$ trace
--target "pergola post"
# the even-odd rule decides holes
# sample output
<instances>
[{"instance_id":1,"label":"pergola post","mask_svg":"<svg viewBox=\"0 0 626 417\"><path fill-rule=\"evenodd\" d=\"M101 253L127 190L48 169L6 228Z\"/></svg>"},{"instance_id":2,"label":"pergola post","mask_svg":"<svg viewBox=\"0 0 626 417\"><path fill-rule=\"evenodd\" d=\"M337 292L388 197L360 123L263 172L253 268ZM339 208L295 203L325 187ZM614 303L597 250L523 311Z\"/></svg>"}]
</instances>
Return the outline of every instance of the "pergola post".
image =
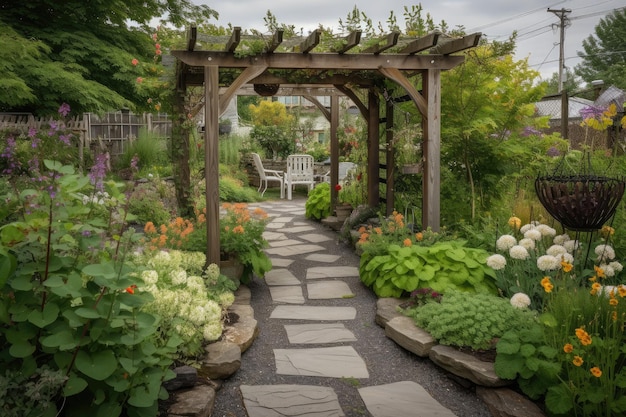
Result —
<instances>
[{"instance_id":1,"label":"pergola post","mask_svg":"<svg viewBox=\"0 0 626 417\"><path fill-rule=\"evenodd\" d=\"M206 265L213 263L219 265L220 259L219 199L219 87L219 66L205 66L204 70L205 86L205 128L204 137L205 153L204 158L205 162L206 200L206 216L207 234Z\"/></svg>"},{"instance_id":2,"label":"pergola post","mask_svg":"<svg viewBox=\"0 0 626 417\"><path fill-rule=\"evenodd\" d=\"M339 98L336 94L331 96L330 121L330 163L331 161L330 170L331 198L331 207L333 210L336 206L338 198L338 193L334 186L338 183L339 151L339 145L337 133L339 117Z\"/></svg>"},{"instance_id":3,"label":"pergola post","mask_svg":"<svg viewBox=\"0 0 626 417\"><path fill-rule=\"evenodd\" d=\"M380 191L379 187L380 165L379 132L379 125L380 121L379 114L379 99L377 93L372 89L368 89L368 108L369 114L367 122L368 130L368 140L367 144L368 162L367 170L368 204L371 207L378 207L380 203Z\"/></svg>"},{"instance_id":4,"label":"pergola post","mask_svg":"<svg viewBox=\"0 0 626 417\"><path fill-rule=\"evenodd\" d=\"M429 227L437 233L440 229L440 141L441 103L440 99L441 85L441 70L424 70L422 77L422 92L427 104L427 117L422 117L423 139L423 155L424 159L423 184L422 227L425 228Z\"/></svg>"}]
</instances>

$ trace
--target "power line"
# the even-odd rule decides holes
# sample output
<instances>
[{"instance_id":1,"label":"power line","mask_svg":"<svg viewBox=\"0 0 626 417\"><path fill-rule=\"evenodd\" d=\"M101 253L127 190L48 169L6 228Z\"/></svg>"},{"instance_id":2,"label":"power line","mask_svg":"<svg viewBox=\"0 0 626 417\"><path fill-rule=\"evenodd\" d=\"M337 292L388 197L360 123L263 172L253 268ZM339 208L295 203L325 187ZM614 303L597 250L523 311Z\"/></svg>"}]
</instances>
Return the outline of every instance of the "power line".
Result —
<instances>
[{"instance_id":1,"label":"power line","mask_svg":"<svg viewBox=\"0 0 626 417\"><path fill-rule=\"evenodd\" d=\"M494 22L471 29L468 30L469 33L475 32L491 26L496 26L502 23L505 23L519 18L524 17L537 12L545 10L545 6L528 11L527 11L514 16L510 17ZM566 2L566 0L561 1L557 2L548 6L549 7L555 6L562 3Z\"/></svg>"}]
</instances>

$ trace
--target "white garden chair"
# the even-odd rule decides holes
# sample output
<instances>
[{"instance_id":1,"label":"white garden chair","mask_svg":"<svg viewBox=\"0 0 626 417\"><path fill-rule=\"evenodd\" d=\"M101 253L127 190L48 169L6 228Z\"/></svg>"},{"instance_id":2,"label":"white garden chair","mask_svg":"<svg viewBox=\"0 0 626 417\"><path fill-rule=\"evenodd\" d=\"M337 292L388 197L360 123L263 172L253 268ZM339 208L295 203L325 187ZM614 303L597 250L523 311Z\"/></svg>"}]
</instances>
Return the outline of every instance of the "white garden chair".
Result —
<instances>
[{"instance_id":1,"label":"white garden chair","mask_svg":"<svg viewBox=\"0 0 626 417\"><path fill-rule=\"evenodd\" d=\"M295 185L302 184L307 185L310 191L315 186L314 169L314 159L311 155L301 154L296 154L287 156L287 170L285 174L284 181L285 181L284 185L287 191L287 199L292 200L292 192Z\"/></svg>"},{"instance_id":2,"label":"white garden chair","mask_svg":"<svg viewBox=\"0 0 626 417\"><path fill-rule=\"evenodd\" d=\"M258 192L263 196L268 186L268 182L272 181L280 183L280 198L283 199L284 197L284 179L282 171L265 169L259 154L255 153L251 153L260 178Z\"/></svg>"}]
</instances>

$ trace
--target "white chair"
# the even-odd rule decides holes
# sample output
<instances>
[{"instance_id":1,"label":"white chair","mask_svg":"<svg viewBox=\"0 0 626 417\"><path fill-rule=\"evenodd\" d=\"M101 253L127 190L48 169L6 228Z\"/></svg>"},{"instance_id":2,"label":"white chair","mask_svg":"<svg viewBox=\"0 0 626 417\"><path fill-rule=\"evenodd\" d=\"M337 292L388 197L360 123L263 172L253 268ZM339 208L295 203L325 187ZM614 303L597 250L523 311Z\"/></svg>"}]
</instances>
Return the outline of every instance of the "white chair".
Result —
<instances>
[{"instance_id":1,"label":"white chair","mask_svg":"<svg viewBox=\"0 0 626 417\"><path fill-rule=\"evenodd\" d=\"M276 170L269 170L264 168L260 155L256 153L252 153L253 159L260 178L258 191L262 197L267 189L269 180L270 181L280 182L280 198L283 199L284 197L284 183L283 172Z\"/></svg>"},{"instance_id":2,"label":"white chair","mask_svg":"<svg viewBox=\"0 0 626 417\"><path fill-rule=\"evenodd\" d=\"M287 199L292 200L292 192L295 185L302 184L307 185L310 191L312 190L315 184L314 171L314 159L311 155L301 154L287 156L287 170L285 174L285 183L284 185L287 191Z\"/></svg>"}]
</instances>

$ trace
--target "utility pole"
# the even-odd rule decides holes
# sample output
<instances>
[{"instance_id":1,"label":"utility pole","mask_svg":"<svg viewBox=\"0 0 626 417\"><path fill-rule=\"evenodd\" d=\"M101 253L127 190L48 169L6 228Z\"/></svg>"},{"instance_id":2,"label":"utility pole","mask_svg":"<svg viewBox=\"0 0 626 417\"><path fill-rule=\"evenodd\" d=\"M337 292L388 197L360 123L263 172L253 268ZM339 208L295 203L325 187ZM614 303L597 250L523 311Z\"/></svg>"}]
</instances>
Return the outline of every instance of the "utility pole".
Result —
<instances>
[{"instance_id":1,"label":"utility pole","mask_svg":"<svg viewBox=\"0 0 626 417\"><path fill-rule=\"evenodd\" d=\"M561 93L563 86L563 81L564 59L564 49L565 27L569 25L569 19L567 18L567 14L571 13L571 9L563 9L557 10L548 8L547 11L554 14L558 17L560 21L559 25L560 31L560 40L559 44L560 48L559 62L558 85L558 92Z\"/></svg>"},{"instance_id":2,"label":"utility pole","mask_svg":"<svg viewBox=\"0 0 626 417\"><path fill-rule=\"evenodd\" d=\"M559 25L560 31L560 40L559 44L560 48L559 62L558 83L558 91L561 95L561 135L563 139L568 139L569 111L569 106L567 92L563 88L564 56L564 48L565 28L569 23L569 19L567 18L567 14L571 13L571 9L563 9L557 10L548 8L547 11L556 15L560 21Z\"/></svg>"}]
</instances>

